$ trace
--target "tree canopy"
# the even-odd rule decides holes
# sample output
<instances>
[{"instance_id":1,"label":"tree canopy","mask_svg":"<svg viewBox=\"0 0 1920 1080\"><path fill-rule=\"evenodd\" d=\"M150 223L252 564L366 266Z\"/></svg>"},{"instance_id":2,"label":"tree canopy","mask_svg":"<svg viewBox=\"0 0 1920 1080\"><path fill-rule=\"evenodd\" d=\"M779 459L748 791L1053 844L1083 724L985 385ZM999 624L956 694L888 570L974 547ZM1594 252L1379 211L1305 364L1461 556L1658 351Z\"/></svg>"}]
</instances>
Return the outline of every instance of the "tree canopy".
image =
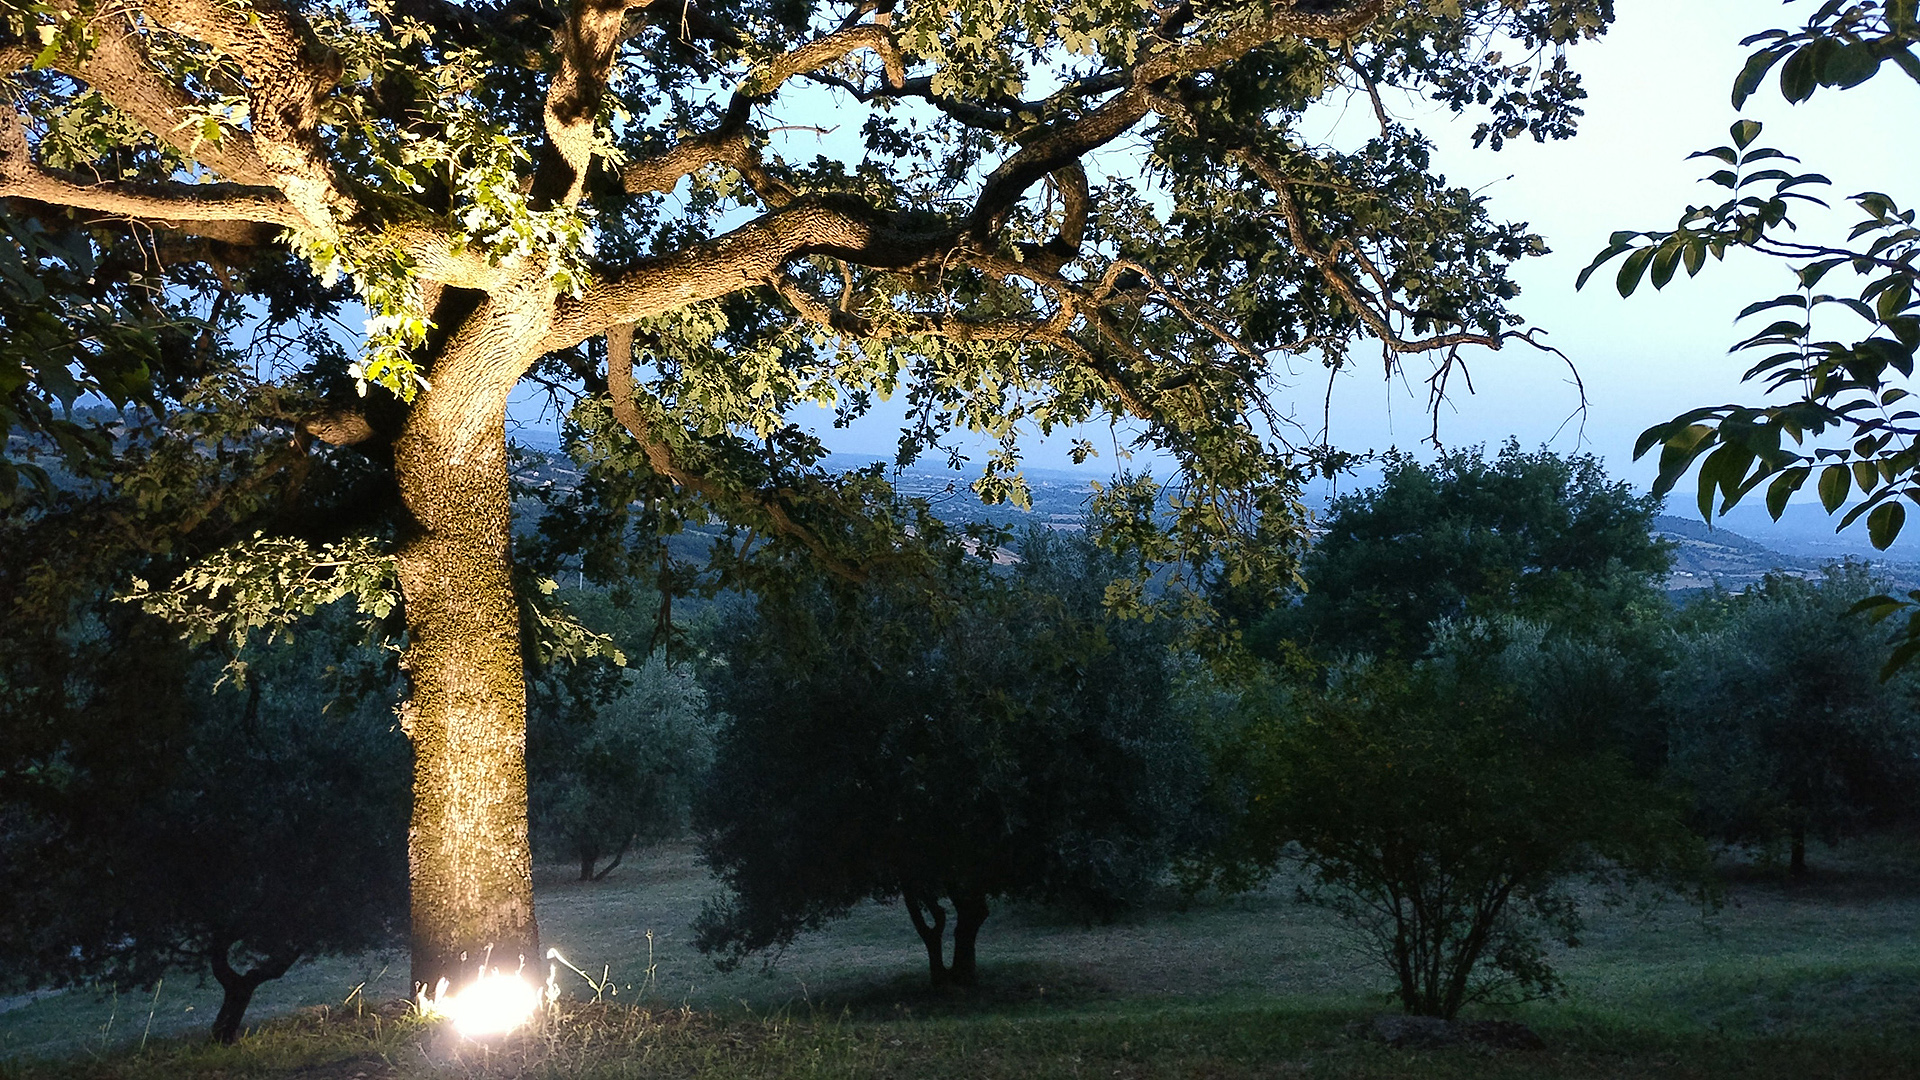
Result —
<instances>
[{"instance_id":1,"label":"tree canopy","mask_svg":"<svg viewBox=\"0 0 1920 1080\"><path fill-rule=\"evenodd\" d=\"M946 535L934 524L923 536L943 558L936 596L919 574L853 586L819 579L736 610L718 633L715 699L728 715L696 818L704 857L730 889L697 923L700 946L730 959L783 946L868 899L902 903L925 945L933 984L974 984L977 934L996 900L1020 899L1109 914L1153 882L1187 826L1202 773L1190 727L1173 706L1172 627L1119 619L1102 610L1103 593L1118 565L1082 539L1034 532L1012 550L1014 565L1002 571L969 551L993 552L967 537ZM950 903L952 952L945 954Z\"/></svg>"},{"instance_id":2,"label":"tree canopy","mask_svg":"<svg viewBox=\"0 0 1920 1080\"><path fill-rule=\"evenodd\" d=\"M10 106L0 110L0 185L17 241L59 284L43 302L76 329L77 367L0 360L8 423L42 423L82 370L110 397L153 385L201 400L264 448L257 497L303 498L289 476L324 443L350 447L394 482L375 541L319 551L266 536L181 586L218 599L228 577L346 579L403 605L410 698L401 716L417 760L412 847L415 980L430 985L466 955L537 956L526 833L523 652L511 546L504 408L523 382L552 394L591 460L639 476L663 519L715 513L857 577L878 531L842 523L867 503L816 467L823 447L790 417L809 402L850 421L888 394L908 405L901 457L947 446L958 429L992 441L980 494L1017 500L1020 434L1124 418L1180 464L1173 515L1116 491L1164 561L1216 565L1237 582L1284 582L1298 552L1298 477L1337 460L1268 397L1315 364L1338 371L1377 347L1389 371L1417 356L1440 394L1468 347L1497 348L1523 334L1508 266L1546 246L1432 170L1428 140L1389 111L1401 93L1479 115L1483 142L1570 135L1583 93L1563 50L1610 23L1611 0L1279 0L1229 5L865 0L499 0L46 0L0 9L0 53ZM193 347L166 348L136 362L101 342L122 324L177 345L249 337L249 364L209 399ZM1371 104L1379 132L1344 148L1318 143L1303 122L1319 103L1347 96ZM365 309L365 326L343 350L338 322Z\"/></svg>"},{"instance_id":3,"label":"tree canopy","mask_svg":"<svg viewBox=\"0 0 1920 1080\"><path fill-rule=\"evenodd\" d=\"M1258 621L1253 638L1268 651L1283 634L1327 656L1348 653L1395 654L1412 660L1425 653L1437 622L1479 616L1519 615L1600 633L1629 615L1622 608L1647 597L1672 560L1666 546L1650 534L1661 500L1634 493L1626 482L1609 479L1599 461L1589 455L1564 458L1545 450L1527 453L1510 441L1489 461L1481 448L1450 451L1427 465L1407 454L1389 453L1381 484L1337 499L1327 510L1323 532L1304 561L1305 593Z\"/></svg>"}]
</instances>

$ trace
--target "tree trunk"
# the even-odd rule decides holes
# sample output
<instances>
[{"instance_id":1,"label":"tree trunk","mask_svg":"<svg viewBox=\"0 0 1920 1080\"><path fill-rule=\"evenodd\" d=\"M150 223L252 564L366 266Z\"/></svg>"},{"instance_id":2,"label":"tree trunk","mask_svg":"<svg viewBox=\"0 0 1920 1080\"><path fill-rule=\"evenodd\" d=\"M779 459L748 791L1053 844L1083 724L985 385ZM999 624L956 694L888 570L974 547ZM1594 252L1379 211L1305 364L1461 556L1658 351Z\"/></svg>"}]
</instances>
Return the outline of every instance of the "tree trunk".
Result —
<instances>
[{"instance_id":1,"label":"tree trunk","mask_svg":"<svg viewBox=\"0 0 1920 1080\"><path fill-rule=\"evenodd\" d=\"M1789 873L1792 878L1804 877L1808 874L1807 853L1807 830L1804 821L1795 821L1790 828L1790 852Z\"/></svg>"},{"instance_id":2,"label":"tree trunk","mask_svg":"<svg viewBox=\"0 0 1920 1080\"><path fill-rule=\"evenodd\" d=\"M412 895L412 982L430 993L443 977L457 987L487 967L508 970L540 962L532 893L525 758L526 700L517 604L510 575L510 507L506 473L503 370L470 364L433 370L434 386L415 403L395 449L396 476L413 521L395 556L410 638L403 662L413 690L401 717L414 749L415 773L409 852Z\"/></svg>"},{"instance_id":3,"label":"tree trunk","mask_svg":"<svg viewBox=\"0 0 1920 1080\"><path fill-rule=\"evenodd\" d=\"M950 886L949 893L955 906L954 945L949 979L954 985L971 988L977 985L976 941L979 929L989 915L989 907L985 895L977 890L956 889Z\"/></svg>"},{"instance_id":4,"label":"tree trunk","mask_svg":"<svg viewBox=\"0 0 1920 1080\"><path fill-rule=\"evenodd\" d=\"M630 849L637 836L629 835L623 842L607 866L592 874L591 880L595 882L603 881L607 876L623 862L624 856Z\"/></svg>"},{"instance_id":5,"label":"tree trunk","mask_svg":"<svg viewBox=\"0 0 1920 1080\"><path fill-rule=\"evenodd\" d=\"M243 1020L255 990L263 983L283 976L297 959L298 953L270 957L247 972L241 973L232 967L229 954L234 942L227 940L217 943L208 951L213 973L223 992L223 998L210 1034L213 1041L229 1045L237 1041L242 1029Z\"/></svg>"},{"instance_id":6,"label":"tree trunk","mask_svg":"<svg viewBox=\"0 0 1920 1080\"><path fill-rule=\"evenodd\" d=\"M903 898L914 927L922 941L928 956L931 985L936 989L945 986L950 978L944 957L944 932L947 913L936 898L922 898L916 891L903 892Z\"/></svg>"},{"instance_id":7,"label":"tree trunk","mask_svg":"<svg viewBox=\"0 0 1920 1080\"><path fill-rule=\"evenodd\" d=\"M598 851L589 845L580 845L579 850L579 881L586 882L597 880L595 873L595 867L598 857Z\"/></svg>"}]
</instances>

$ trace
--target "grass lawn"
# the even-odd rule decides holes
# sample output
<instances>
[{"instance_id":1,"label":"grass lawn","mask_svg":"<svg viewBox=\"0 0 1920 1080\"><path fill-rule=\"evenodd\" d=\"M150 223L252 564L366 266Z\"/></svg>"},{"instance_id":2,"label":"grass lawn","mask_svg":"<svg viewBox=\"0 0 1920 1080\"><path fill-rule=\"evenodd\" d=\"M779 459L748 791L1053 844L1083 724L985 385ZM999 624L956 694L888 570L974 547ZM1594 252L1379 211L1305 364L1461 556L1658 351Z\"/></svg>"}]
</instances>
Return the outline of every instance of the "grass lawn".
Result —
<instances>
[{"instance_id":1,"label":"grass lawn","mask_svg":"<svg viewBox=\"0 0 1920 1080\"><path fill-rule=\"evenodd\" d=\"M202 1045L218 993L181 976L152 993L98 999L82 991L0 1006L0 1077L279 1077L321 1080L409 1076L702 1077L1597 1077L1920 1077L1920 876L1876 849L1820 853L1815 881L1790 885L1759 871L1735 877L1722 910L1709 917L1676 900L1647 909L1592 909L1585 946L1559 955L1569 996L1512 1013L1547 1038L1547 1052L1398 1051L1356 1034L1369 1015L1389 1009L1381 977L1358 960L1327 913L1296 903L1285 881L1255 896L1182 902L1172 894L1121 922L1092 928L1019 907L997 910L981 934L984 988L969 998L927 992L923 954L900 909L872 906L789 950L775 965L721 973L689 946L687 924L714 887L685 848L664 848L622 867L604 884L578 884L557 869L537 882L545 940L619 990L599 1003L569 1002L540 1030L486 1046L463 1042L381 1005L404 994L405 960L374 956L310 964L260 991L250 1018L262 1026L235 1049Z\"/></svg>"}]
</instances>

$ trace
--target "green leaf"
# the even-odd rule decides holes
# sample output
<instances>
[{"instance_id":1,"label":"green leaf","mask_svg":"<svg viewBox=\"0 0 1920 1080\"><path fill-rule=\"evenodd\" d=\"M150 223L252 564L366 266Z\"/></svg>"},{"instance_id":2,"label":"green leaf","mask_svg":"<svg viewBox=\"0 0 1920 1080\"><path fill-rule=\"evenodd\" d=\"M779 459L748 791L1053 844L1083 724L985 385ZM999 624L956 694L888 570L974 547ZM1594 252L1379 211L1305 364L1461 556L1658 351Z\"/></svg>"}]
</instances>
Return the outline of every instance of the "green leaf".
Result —
<instances>
[{"instance_id":1,"label":"green leaf","mask_svg":"<svg viewBox=\"0 0 1920 1080\"><path fill-rule=\"evenodd\" d=\"M1769 486L1766 498L1766 506L1771 517L1776 521L1781 518L1790 498L1805 482L1810 476L1811 470L1806 467L1796 467L1782 472Z\"/></svg>"},{"instance_id":2,"label":"green leaf","mask_svg":"<svg viewBox=\"0 0 1920 1080\"><path fill-rule=\"evenodd\" d=\"M1639 235L1634 233L1616 233L1609 247L1597 254L1592 262L1580 272L1576 280L1576 291L1582 289L1590 277L1603 265L1615 257L1629 250L1631 241Z\"/></svg>"},{"instance_id":3,"label":"green leaf","mask_svg":"<svg viewBox=\"0 0 1920 1080\"><path fill-rule=\"evenodd\" d=\"M1872 623L1879 623L1904 608L1912 607L1914 605L1899 600L1889 595L1882 594L1866 598L1853 605L1846 614L1850 617L1865 615Z\"/></svg>"},{"instance_id":4,"label":"green leaf","mask_svg":"<svg viewBox=\"0 0 1920 1080\"><path fill-rule=\"evenodd\" d=\"M1679 257L1684 249L1684 245L1671 240L1660 248L1651 263L1650 281L1657 290L1662 289L1669 284L1678 268Z\"/></svg>"},{"instance_id":5,"label":"green leaf","mask_svg":"<svg viewBox=\"0 0 1920 1080\"><path fill-rule=\"evenodd\" d=\"M1881 58L1872 44L1862 43L1842 45L1827 58L1820 75L1822 84L1843 89L1857 86L1865 82L1876 74L1881 63Z\"/></svg>"},{"instance_id":6,"label":"green leaf","mask_svg":"<svg viewBox=\"0 0 1920 1080\"><path fill-rule=\"evenodd\" d=\"M1739 153L1731 147L1718 147L1711 150L1697 151L1688 155L1687 161L1705 157L1712 157L1722 161L1729 165L1739 165Z\"/></svg>"},{"instance_id":7,"label":"green leaf","mask_svg":"<svg viewBox=\"0 0 1920 1080\"><path fill-rule=\"evenodd\" d=\"M1878 483L1880 479L1879 472L1872 461L1857 461L1852 464L1852 471L1854 483L1863 494L1870 492Z\"/></svg>"},{"instance_id":8,"label":"green leaf","mask_svg":"<svg viewBox=\"0 0 1920 1080\"><path fill-rule=\"evenodd\" d=\"M1876 302L1876 311L1882 322L1889 322L1905 310L1912 299L1912 286L1908 280L1897 280L1881 292Z\"/></svg>"},{"instance_id":9,"label":"green leaf","mask_svg":"<svg viewBox=\"0 0 1920 1080\"><path fill-rule=\"evenodd\" d=\"M1816 489L1827 514L1833 514L1845 501L1850 491L1850 477L1848 469L1843 465L1835 464L1823 469Z\"/></svg>"},{"instance_id":10,"label":"green leaf","mask_svg":"<svg viewBox=\"0 0 1920 1080\"><path fill-rule=\"evenodd\" d=\"M1744 150L1759 136L1763 129L1763 124L1756 121L1742 119L1731 126L1730 134L1737 149Z\"/></svg>"},{"instance_id":11,"label":"green leaf","mask_svg":"<svg viewBox=\"0 0 1920 1080\"><path fill-rule=\"evenodd\" d=\"M1898 502L1890 501L1876 508L1868 517L1869 538L1876 549L1884 551L1891 545L1898 536L1904 523L1905 513L1904 505Z\"/></svg>"},{"instance_id":12,"label":"green leaf","mask_svg":"<svg viewBox=\"0 0 1920 1080\"><path fill-rule=\"evenodd\" d=\"M1765 49L1757 52L1750 56L1735 80L1732 90L1732 104L1735 109L1740 109L1757 89L1767 74L1786 53L1777 49Z\"/></svg>"},{"instance_id":13,"label":"green leaf","mask_svg":"<svg viewBox=\"0 0 1920 1080\"><path fill-rule=\"evenodd\" d=\"M1650 261L1658 249L1651 247L1642 247L1634 250L1624 262L1616 278L1616 286L1622 298L1631 297L1638 287Z\"/></svg>"},{"instance_id":14,"label":"green leaf","mask_svg":"<svg viewBox=\"0 0 1920 1080\"><path fill-rule=\"evenodd\" d=\"M1786 294L1767 301L1761 301L1747 306L1736 317L1736 321L1742 320L1765 311L1781 307L1792 307L1804 310L1808 305L1807 299L1799 294Z\"/></svg>"},{"instance_id":15,"label":"green leaf","mask_svg":"<svg viewBox=\"0 0 1920 1080\"><path fill-rule=\"evenodd\" d=\"M1818 54L1819 40L1796 50L1781 67L1779 84L1781 92L1788 102L1797 104L1809 100L1817 84L1814 63Z\"/></svg>"}]
</instances>

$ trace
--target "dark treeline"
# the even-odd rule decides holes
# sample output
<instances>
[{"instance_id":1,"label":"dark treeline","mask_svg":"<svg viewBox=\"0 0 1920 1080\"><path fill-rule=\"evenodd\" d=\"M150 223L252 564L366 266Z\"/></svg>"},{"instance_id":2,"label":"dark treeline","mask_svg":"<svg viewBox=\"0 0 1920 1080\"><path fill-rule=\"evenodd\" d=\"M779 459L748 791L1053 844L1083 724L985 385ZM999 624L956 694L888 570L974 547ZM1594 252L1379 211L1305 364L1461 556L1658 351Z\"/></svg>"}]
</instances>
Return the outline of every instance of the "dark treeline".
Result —
<instances>
[{"instance_id":1,"label":"dark treeline","mask_svg":"<svg viewBox=\"0 0 1920 1080\"><path fill-rule=\"evenodd\" d=\"M666 610L658 577L560 592L596 650L529 666L531 823L538 857L590 882L609 878L638 845L691 835L728 892L698 922L698 943L727 964L786 945L869 900L894 905L925 947L933 984L966 988L982 979L982 925L1008 901L1107 919L1175 882L1190 890L1254 888L1285 863L1305 873L1306 897L1349 925L1410 1012L1451 1017L1466 1005L1549 995L1561 988L1544 944L1579 940L1583 898L1649 885L1712 902L1711 847L1737 844L1795 875L1820 872L1808 843L1909 827L1916 809L1915 677L1881 678L1886 630L1849 611L1885 586L1859 563L1675 602L1661 587L1672 555L1649 531L1659 504L1606 477L1596 461L1507 448L1388 460L1383 483L1334 502L1303 568L1309 588L1261 599L1220 584L1202 605L1165 596L1152 618L1116 616L1110 598L1134 564L1071 532L955 528L906 506L897 563L853 581L778 548L739 553L754 588ZM324 606L269 643L195 642L99 584L8 642L1 856L11 889L0 918L8 985L143 985L181 969L213 976L228 992L215 1034L234 1038L254 987L315 955L399 947L406 902L407 763L391 644L378 623ZM530 547L577 523L578 502L549 497ZM646 554L657 541L629 529L620 550ZM30 538L46 519L12 524Z\"/></svg>"}]
</instances>

